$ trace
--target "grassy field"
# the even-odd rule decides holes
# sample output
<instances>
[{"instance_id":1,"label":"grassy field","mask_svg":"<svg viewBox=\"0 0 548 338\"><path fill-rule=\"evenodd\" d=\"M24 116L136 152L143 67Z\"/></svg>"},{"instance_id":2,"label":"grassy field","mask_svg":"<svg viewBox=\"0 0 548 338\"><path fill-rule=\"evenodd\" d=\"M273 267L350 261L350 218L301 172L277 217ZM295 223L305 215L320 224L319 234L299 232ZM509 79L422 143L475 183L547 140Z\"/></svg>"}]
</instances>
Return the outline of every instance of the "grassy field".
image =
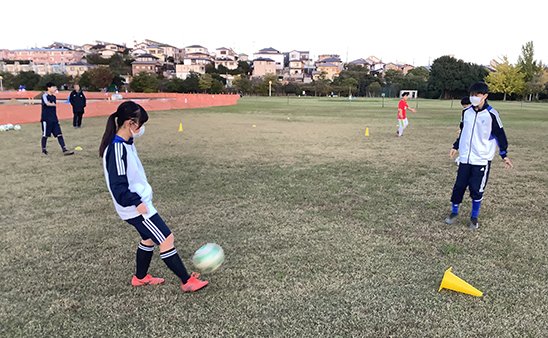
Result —
<instances>
[{"instance_id":1,"label":"grassy field","mask_svg":"<svg viewBox=\"0 0 548 338\"><path fill-rule=\"evenodd\" d=\"M136 231L117 217L108 193L97 151L106 118L84 118L84 128L74 131L69 120L61 122L68 146L84 148L73 157L63 157L55 140L49 139L50 156L41 156L39 146L40 124L24 125L21 131L0 133L1 226L0 337L481 337L546 337L548 333L548 237L547 214L548 186L548 105L492 102L500 112L510 142L509 153L516 167L506 171L500 159L495 159L480 218L480 229L473 233L466 228L471 199L466 195L459 223L450 227L442 223L450 207L449 199L457 168L447 155L457 135L460 111L457 101L419 101L417 113L409 115L410 125L403 138L396 138L396 101L362 100L303 98L242 98L237 106L151 113L145 136L136 142L155 195L155 205L175 234L178 251L190 269L190 255L206 241L222 245L228 258L221 269L207 276L211 286L195 294L184 294L155 251L150 272L166 278L165 286L132 288L129 282L134 269L134 255L139 239ZM437 290L444 271L451 265L455 273L484 292L484 298ZM181 121L185 131L176 131Z\"/></svg>"}]
</instances>

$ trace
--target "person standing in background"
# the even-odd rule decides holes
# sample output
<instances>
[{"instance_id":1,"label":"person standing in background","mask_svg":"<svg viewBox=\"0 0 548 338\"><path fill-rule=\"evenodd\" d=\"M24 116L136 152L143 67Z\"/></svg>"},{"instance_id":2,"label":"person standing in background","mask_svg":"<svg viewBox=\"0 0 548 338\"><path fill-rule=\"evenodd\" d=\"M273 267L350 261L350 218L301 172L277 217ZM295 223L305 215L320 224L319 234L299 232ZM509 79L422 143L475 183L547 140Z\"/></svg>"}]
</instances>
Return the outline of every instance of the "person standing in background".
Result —
<instances>
[{"instance_id":1,"label":"person standing in background","mask_svg":"<svg viewBox=\"0 0 548 338\"><path fill-rule=\"evenodd\" d=\"M78 84L74 84L74 90L70 93L69 97L69 101L72 107L73 111L73 128L81 128L83 113L84 115L84 110L86 106L86 98L83 92Z\"/></svg>"}]
</instances>

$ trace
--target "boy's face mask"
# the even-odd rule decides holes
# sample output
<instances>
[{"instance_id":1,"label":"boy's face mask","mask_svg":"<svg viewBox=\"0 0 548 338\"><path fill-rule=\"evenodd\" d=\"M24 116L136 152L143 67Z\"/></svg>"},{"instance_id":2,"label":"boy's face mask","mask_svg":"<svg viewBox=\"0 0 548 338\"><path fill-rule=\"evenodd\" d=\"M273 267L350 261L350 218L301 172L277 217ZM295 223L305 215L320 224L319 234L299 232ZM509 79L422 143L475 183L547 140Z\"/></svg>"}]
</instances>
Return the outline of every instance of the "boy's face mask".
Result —
<instances>
[{"instance_id":1,"label":"boy's face mask","mask_svg":"<svg viewBox=\"0 0 548 338\"><path fill-rule=\"evenodd\" d=\"M470 96L470 101L473 106L479 106L482 100L482 97L476 96Z\"/></svg>"},{"instance_id":2,"label":"boy's face mask","mask_svg":"<svg viewBox=\"0 0 548 338\"><path fill-rule=\"evenodd\" d=\"M487 94L483 94L477 93L479 94L471 95L470 96L470 101L472 105L476 107L483 103L485 99L487 96Z\"/></svg>"}]
</instances>

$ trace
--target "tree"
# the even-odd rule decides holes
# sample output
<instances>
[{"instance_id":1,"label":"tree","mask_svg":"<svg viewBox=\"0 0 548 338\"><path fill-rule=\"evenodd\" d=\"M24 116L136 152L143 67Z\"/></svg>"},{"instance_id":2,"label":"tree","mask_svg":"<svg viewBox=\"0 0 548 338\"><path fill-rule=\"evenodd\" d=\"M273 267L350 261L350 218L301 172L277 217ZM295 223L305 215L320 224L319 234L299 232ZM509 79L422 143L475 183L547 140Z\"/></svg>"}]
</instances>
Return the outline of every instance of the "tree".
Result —
<instances>
[{"instance_id":1,"label":"tree","mask_svg":"<svg viewBox=\"0 0 548 338\"><path fill-rule=\"evenodd\" d=\"M182 93L185 91L184 80L179 78L175 78L169 80L165 82L162 88L164 91L169 92L173 92Z\"/></svg>"},{"instance_id":2,"label":"tree","mask_svg":"<svg viewBox=\"0 0 548 338\"><path fill-rule=\"evenodd\" d=\"M15 85L17 88L21 85L26 86L24 87L28 90L41 89L46 89L44 88L39 88L38 85L40 81L41 77L38 73L37 75L34 71L29 71L27 72L21 72L14 77L13 81Z\"/></svg>"},{"instance_id":3,"label":"tree","mask_svg":"<svg viewBox=\"0 0 548 338\"><path fill-rule=\"evenodd\" d=\"M119 75L130 74L132 68L131 63L135 60L132 58L127 56L123 56L119 54L113 54L108 61L108 65L110 69L115 75Z\"/></svg>"},{"instance_id":4,"label":"tree","mask_svg":"<svg viewBox=\"0 0 548 338\"><path fill-rule=\"evenodd\" d=\"M212 87L213 79L213 77L209 74L206 73L201 75L199 81L199 88L205 93Z\"/></svg>"},{"instance_id":5,"label":"tree","mask_svg":"<svg viewBox=\"0 0 548 338\"><path fill-rule=\"evenodd\" d=\"M88 54L85 58L88 63L94 65L109 65L110 61L109 59L104 58L100 55L96 53L91 53L93 54Z\"/></svg>"},{"instance_id":6,"label":"tree","mask_svg":"<svg viewBox=\"0 0 548 338\"><path fill-rule=\"evenodd\" d=\"M419 93L419 95L425 95L427 91L428 81L430 72L424 67L418 67L411 70L403 77L402 86L405 89L417 90Z\"/></svg>"},{"instance_id":7,"label":"tree","mask_svg":"<svg viewBox=\"0 0 548 338\"><path fill-rule=\"evenodd\" d=\"M130 84L131 90L137 92L141 92L150 93L159 91L159 86L160 82L156 74L152 74L145 72L141 72L134 76Z\"/></svg>"},{"instance_id":8,"label":"tree","mask_svg":"<svg viewBox=\"0 0 548 338\"><path fill-rule=\"evenodd\" d=\"M225 84L221 81L218 79L214 78L213 77L212 82L210 89L210 92L214 94L222 93L225 87Z\"/></svg>"},{"instance_id":9,"label":"tree","mask_svg":"<svg viewBox=\"0 0 548 338\"><path fill-rule=\"evenodd\" d=\"M534 49L533 42L529 40L526 44L522 46L522 54L523 55L519 56L517 65L519 69L524 75L524 79L526 83L525 88L525 94L529 95L528 100L530 101L533 95L538 95L538 93L542 91L542 85L539 80L541 78L542 68L541 64L538 61L534 60Z\"/></svg>"},{"instance_id":10,"label":"tree","mask_svg":"<svg viewBox=\"0 0 548 338\"><path fill-rule=\"evenodd\" d=\"M199 74L194 72L190 72L190 73L184 81L184 92L196 93L200 91L199 82L200 84L200 78Z\"/></svg>"},{"instance_id":11,"label":"tree","mask_svg":"<svg viewBox=\"0 0 548 338\"><path fill-rule=\"evenodd\" d=\"M330 80L326 78L326 74L327 73L323 72L319 75L318 79L313 81L314 87L315 95L325 96L329 94L330 93L332 88L330 87L331 82Z\"/></svg>"},{"instance_id":12,"label":"tree","mask_svg":"<svg viewBox=\"0 0 548 338\"><path fill-rule=\"evenodd\" d=\"M390 69L385 72L384 76L384 80L386 85L388 89L388 96L390 97L395 96L393 97L397 97L399 96L399 92L402 87L402 85L404 81L404 77L402 72L397 70Z\"/></svg>"},{"instance_id":13,"label":"tree","mask_svg":"<svg viewBox=\"0 0 548 338\"><path fill-rule=\"evenodd\" d=\"M238 61L238 65L237 69L229 71L229 74L234 75L242 74L243 75L250 76L252 71L251 66L251 64L245 61Z\"/></svg>"},{"instance_id":14,"label":"tree","mask_svg":"<svg viewBox=\"0 0 548 338\"><path fill-rule=\"evenodd\" d=\"M350 78L357 80L357 90L356 95L361 96L365 96L367 92L367 88L372 82L379 81L375 77L371 75L368 68L362 66L354 65L346 65L346 69L340 72L339 76L334 80L334 84L338 84L342 83L345 79Z\"/></svg>"},{"instance_id":15,"label":"tree","mask_svg":"<svg viewBox=\"0 0 548 338\"><path fill-rule=\"evenodd\" d=\"M45 88L47 83L50 82L54 83L57 87L61 89L65 86L68 86L72 80L73 79L65 74L54 73L50 73L43 76L40 80L38 84L39 89L40 88Z\"/></svg>"},{"instance_id":16,"label":"tree","mask_svg":"<svg viewBox=\"0 0 548 338\"><path fill-rule=\"evenodd\" d=\"M246 76L240 75L235 78L233 82L233 86L237 89L236 90L243 94L250 94L252 91L252 83Z\"/></svg>"},{"instance_id":17,"label":"tree","mask_svg":"<svg viewBox=\"0 0 548 338\"><path fill-rule=\"evenodd\" d=\"M0 72L0 76L2 77L2 87L5 89L16 89L16 85L14 81L15 80L15 76L12 74L8 72Z\"/></svg>"},{"instance_id":18,"label":"tree","mask_svg":"<svg viewBox=\"0 0 548 338\"><path fill-rule=\"evenodd\" d=\"M349 78L347 78L342 81L342 85L344 88L348 88L349 98L352 94L352 92L355 92L359 81L351 77Z\"/></svg>"},{"instance_id":19,"label":"tree","mask_svg":"<svg viewBox=\"0 0 548 338\"><path fill-rule=\"evenodd\" d=\"M216 74L220 73L219 72L215 67L214 63L211 62L205 65L205 73L208 74L218 73Z\"/></svg>"},{"instance_id":20,"label":"tree","mask_svg":"<svg viewBox=\"0 0 548 338\"><path fill-rule=\"evenodd\" d=\"M87 88L89 90L100 90L109 86L112 82L114 78L114 75L111 70L107 67L97 67L87 71L83 73L80 79L80 83L81 87Z\"/></svg>"},{"instance_id":21,"label":"tree","mask_svg":"<svg viewBox=\"0 0 548 338\"><path fill-rule=\"evenodd\" d=\"M369 95L369 96L373 96L375 97L379 96L380 93L382 88L380 84L377 82L373 82L367 87L367 91Z\"/></svg>"},{"instance_id":22,"label":"tree","mask_svg":"<svg viewBox=\"0 0 548 338\"><path fill-rule=\"evenodd\" d=\"M450 56L443 56L433 61L428 81L428 89L435 93L440 98L449 98L457 95L460 96L468 92L468 89L471 84L479 81L483 81L487 73L483 67L475 64L467 63Z\"/></svg>"},{"instance_id":23,"label":"tree","mask_svg":"<svg viewBox=\"0 0 548 338\"><path fill-rule=\"evenodd\" d=\"M519 94L523 92L525 88L525 75L519 71L519 68L510 64L507 57L505 56L495 69L496 70L487 76L486 80L491 92L504 94L504 102L506 99L508 94L518 93Z\"/></svg>"}]
</instances>

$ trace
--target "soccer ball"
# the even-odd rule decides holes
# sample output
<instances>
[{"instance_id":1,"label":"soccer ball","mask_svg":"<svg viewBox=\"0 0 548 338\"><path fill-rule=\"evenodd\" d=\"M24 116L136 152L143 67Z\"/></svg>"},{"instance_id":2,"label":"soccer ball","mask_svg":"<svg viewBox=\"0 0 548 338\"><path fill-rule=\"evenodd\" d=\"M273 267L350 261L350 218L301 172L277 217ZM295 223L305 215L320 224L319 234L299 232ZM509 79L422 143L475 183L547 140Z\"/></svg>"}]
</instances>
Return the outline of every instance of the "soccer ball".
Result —
<instances>
[{"instance_id":1,"label":"soccer ball","mask_svg":"<svg viewBox=\"0 0 548 338\"><path fill-rule=\"evenodd\" d=\"M17 131L20 130L21 130L21 126L17 124L13 126L13 129Z\"/></svg>"},{"instance_id":2,"label":"soccer ball","mask_svg":"<svg viewBox=\"0 0 548 338\"><path fill-rule=\"evenodd\" d=\"M194 254L192 258L192 261L195 267L202 272L205 273L213 272L221 266L224 261L225 256L222 247L217 244L213 243L207 243L199 248Z\"/></svg>"}]
</instances>

